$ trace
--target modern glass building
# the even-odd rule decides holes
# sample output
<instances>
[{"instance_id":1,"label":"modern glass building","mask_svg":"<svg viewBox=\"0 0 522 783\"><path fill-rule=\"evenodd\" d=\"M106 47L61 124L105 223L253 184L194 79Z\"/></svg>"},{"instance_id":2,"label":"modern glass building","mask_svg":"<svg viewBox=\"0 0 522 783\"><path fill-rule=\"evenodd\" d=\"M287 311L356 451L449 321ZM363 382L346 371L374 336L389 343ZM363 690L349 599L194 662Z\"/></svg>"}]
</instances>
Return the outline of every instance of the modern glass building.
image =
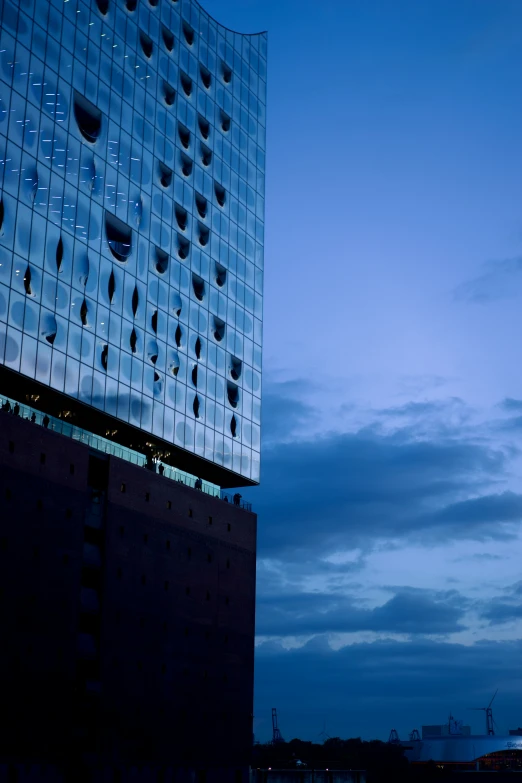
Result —
<instances>
[{"instance_id":1,"label":"modern glass building","mask_svg":"<svg viewBox=\"0 0 522 783\"><path fill-rule=\"evenodd\" d=\"M0 384L2 392L136 450L149 449L167 463L225 487L258 483L260 470L260 432L265 145L266 34L244 35L230 31L211 18L196 0L2 0L0 30Z\"/></svg>"},{"instance_id":2,"label":"modern glass building","mask_svg":"<svg viewBox=\"0 0 522 783\"><path fill-rule=\"evenodd\" d=\"M9 726L0 736L0 780L68 783L249 783L252 742L257 517L237 492L232 498L218 489L259 482L262 321L266 34L242 35L219 26L195 0L0 0L0 629L0 691Z\"/></svg>"}]
</instances>

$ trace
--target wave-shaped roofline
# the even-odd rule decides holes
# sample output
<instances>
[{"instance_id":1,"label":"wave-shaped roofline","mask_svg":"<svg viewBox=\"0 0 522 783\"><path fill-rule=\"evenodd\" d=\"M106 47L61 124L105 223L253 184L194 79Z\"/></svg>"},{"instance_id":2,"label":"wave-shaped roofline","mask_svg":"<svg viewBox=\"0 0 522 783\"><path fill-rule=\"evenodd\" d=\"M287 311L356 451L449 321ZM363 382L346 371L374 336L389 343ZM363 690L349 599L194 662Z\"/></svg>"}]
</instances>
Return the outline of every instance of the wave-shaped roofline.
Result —
<instances>
[{"instance_id":1,"label":"wave-shaped roofline","mask_svg":"<svg viewBox=\"0 0 522 783\"><path fill-rule=\"evenodd\" d=\"M250 37L257 36L266 35L268 31L264 30L258 32L250 33L244 33L240 31L230 28L220 22L207 11L203 6L201 0L193 0L198 7L213 21L220 27L232 33Z\"/></svg>"}]
</instances>

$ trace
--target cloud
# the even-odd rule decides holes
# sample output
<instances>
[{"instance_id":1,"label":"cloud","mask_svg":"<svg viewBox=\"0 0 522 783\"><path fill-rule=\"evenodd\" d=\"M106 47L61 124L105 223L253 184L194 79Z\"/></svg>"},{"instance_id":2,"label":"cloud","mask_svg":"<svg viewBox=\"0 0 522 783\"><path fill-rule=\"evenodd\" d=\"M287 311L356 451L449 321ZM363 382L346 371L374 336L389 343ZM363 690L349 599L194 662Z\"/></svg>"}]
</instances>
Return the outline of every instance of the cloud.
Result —
<instances>
[{"instance_id":1,"label":"cloud","mask_svg":"<svg viewBox=\"0 0 522 783\"><path fill-rule=\"evenodd\" d=\"M466 418L470 415L462 399L456 398L448 399L432 401L411 401L400 406L385 408L376 412L380 415L385 416L405 418L409 419L436 415L440 417L441 414L448 414L449 409L453 410L457 409L462 411Z\"/></svg>"},{"instance_id":2,"label":"cloud","mask_svg":"<svg viewBox=\"0 0 522 783\"><path fill-rule=\"evenodd\" d=\"M298 432L306 429L316 418L316 410L298 397L303 387L309 386L298 380L268 385L263 395L263 442L264 446L274 442L280 442L285 440Z\"/></svg>"},{"instance_id":3,"label":"cloud","mask_svg":"<svg viewBox=\"0 0 522 783\"><path fill-rule=\"evenodd\" d=\"M503 597L496 597L485 603L481 616L488 621L490 625L500 625L513 622L522 619L522 582L518 582L505 588Z\"/></svg>"},{"instance_id":4,"label":"cloud","mask_svg":"<svg viewBox=\"0 0 522 783\"><path fill-rule=\"evenodd\" d=\"M504 481L509 467L509 456L500 448L479 437L463 436L459 425L440 436L433 435L431 440L418 438L416 429L408 424L388 433L381 432L378 426L366 427L354 433L330 433L316 439L275 443L264 449L261 487L245 495L252 499L263 523L259 525L259 548L261 556L274 556L284 552L286 557L302 556L306 551L318 554L367 546L378 540L400 537L426 541L449 538L481 540L510 533L503 525L515 522L522 516L521 496L498 491L498 485Z\"/></svg>"},{"instance_id":5,"label":"cloud","mask_svg":"<svg viewBox=\"0 0 522 783\"><path fill-rule=\"evenodd\" d=\"M467 646L418 638L409 642L382 641L349 645L337 651L331 650L324 637L316 637L300 649L286 650L274 643L259 645L256 659L256 734L263 739L270 734L269 716L272 705L278 705L281 730L286 739L296 736L312 740L322 729L325 720L329 735L387 738L393 726L403 738L415 727L420 729L422 724L444 724L450 711L457 717L471 722L476 732L482 731L482 715L468 712L469 707L487 704L498 686L499 692L495 702L495 718L502 732L519 724L522 693L522 676L520 665L522 642L482 642Z\"/></svg>"},{"instance_id":6,"label":"cloud","mask_svg":"<svg viewBox=\"0 0 522 783\"><path fill-rule=\"evenodd\" d=\"M511 412L522 412L522 400L511 398L506 398L502 401L501 405L506 411Z\"/></svg>"},{"instance_id":7,"label":"cloud","mask_svg":"<svg viewBox=\"0 0 522 783\"><path fill-rule=\"evenodd\" d=\"M475 304L486 304L501 299L517 296L522 286L522 256L498 261L490 261L483 265L483 273L476 277L459 285L454 291L454 300L463 301Z\"/></svg>"},{"instance_id":8,"label":"cloud","mask_svg":"<svg viewBox=\"0 0 522 783\"><path fill-rule=\"evenodd\" d=\"M280 706L283 732L312 739L327 718L329 734L387 737L392 725L405 734L420 723L444 722L450 709L465 719L464 707L488 702L497 686L510 695L506 708L516 724L514 692L522 696L522 681L517 660L522 643L471 643L485 634L512 633L522 595L515 586L500 595L502 570L488 561L500 556L499 544L490 557L479 542L511 540L521 532L522 496L509 486L517 452L496 421L480 421L462 399L416 401L371 412L356 410L337 424L352 430L311 434L308 417L316 412L302 398L302 385L271 385L268 390L270 414L277 423L264 445L261 487L244 491L258 513L258 593L257 632L262 641L256 653L256 733L270 732L269 716L272 705ZM463 580L458 591L446 588L454 572L448 568L445 589L426 589L438 584L435 572L425 575L446 543L451 547L451 561L466 558L464 571L468 585L475 569L478 581L487 572L488 583L466 596ZM508 413L519 412L513 400L502 405ZM469 646L448 643L457 637ZM334 652L329 642L345 646Z\"/></svg>"},{"instance_id":9,"label":"cloud","mask_svg":"<svg viewBox=\"0 0 522 783\"><path fill-rule=\"evenodd\" d=\"M381 606L369 610L355 607L351 599L337 594L301 592L279 596L275 601L273 597L261 597L258 602L257 619L257 633L262 636L284 636L290 630L294 636L328 633L352 633L365 631L412 635L443 635L461 630L465 627L461 622L467 602L454 591L442 592L403 589Z\"/></svg>"}]
</instances>

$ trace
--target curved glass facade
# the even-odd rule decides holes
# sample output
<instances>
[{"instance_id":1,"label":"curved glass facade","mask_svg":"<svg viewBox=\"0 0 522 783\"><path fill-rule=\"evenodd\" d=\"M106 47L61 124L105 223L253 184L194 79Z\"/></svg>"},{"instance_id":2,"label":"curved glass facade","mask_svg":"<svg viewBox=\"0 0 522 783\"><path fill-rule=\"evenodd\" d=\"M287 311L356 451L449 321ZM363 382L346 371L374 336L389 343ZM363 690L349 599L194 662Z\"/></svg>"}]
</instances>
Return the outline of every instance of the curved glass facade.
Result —
<instances>
[{"instance_id":1,"label":"curved glass facade","mask_svg":"<svg viewBox=\"0 0 522 783\"><path fill-rule=\"evenodd\" d=\"M248 482L259 481L265 150L266 34L242 35L223 28L192 0L4 0L0 29L0 363L14 371L234 473Z\"/></svg>"}]
</instances>

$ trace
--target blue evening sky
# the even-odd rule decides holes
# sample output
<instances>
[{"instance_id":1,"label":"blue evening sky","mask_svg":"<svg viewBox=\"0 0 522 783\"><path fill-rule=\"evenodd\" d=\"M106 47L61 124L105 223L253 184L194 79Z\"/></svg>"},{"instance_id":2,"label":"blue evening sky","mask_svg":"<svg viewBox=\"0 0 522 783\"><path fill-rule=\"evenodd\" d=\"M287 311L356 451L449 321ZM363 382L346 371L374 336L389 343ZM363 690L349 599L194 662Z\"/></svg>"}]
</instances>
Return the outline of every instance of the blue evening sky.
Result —
<instances>
[{"instance_id":1,"label":"blue evening sky","mask_svg":"<svg viewBox=\"0 0 522 783\"><path fill-rule=\"evenodd\" d=\"M282 734L317 740L326 720L328 735L386 737L392 725L402 734L423 723L444 722L450 710L481 731L480 713L466 712L468 706L485 704L498 686L496 720L502 730L522 724L520 655L522 651L522 462L520 448L522 429L522 2L512 0L203 0L203 5L218 21L241 32L269 30L269 47L264 340L264 447L261 487L248 493L259 513L258 629L255 732L262 741L270 735L270 707L279 707Z\"/></svg>"}]
</instances>

